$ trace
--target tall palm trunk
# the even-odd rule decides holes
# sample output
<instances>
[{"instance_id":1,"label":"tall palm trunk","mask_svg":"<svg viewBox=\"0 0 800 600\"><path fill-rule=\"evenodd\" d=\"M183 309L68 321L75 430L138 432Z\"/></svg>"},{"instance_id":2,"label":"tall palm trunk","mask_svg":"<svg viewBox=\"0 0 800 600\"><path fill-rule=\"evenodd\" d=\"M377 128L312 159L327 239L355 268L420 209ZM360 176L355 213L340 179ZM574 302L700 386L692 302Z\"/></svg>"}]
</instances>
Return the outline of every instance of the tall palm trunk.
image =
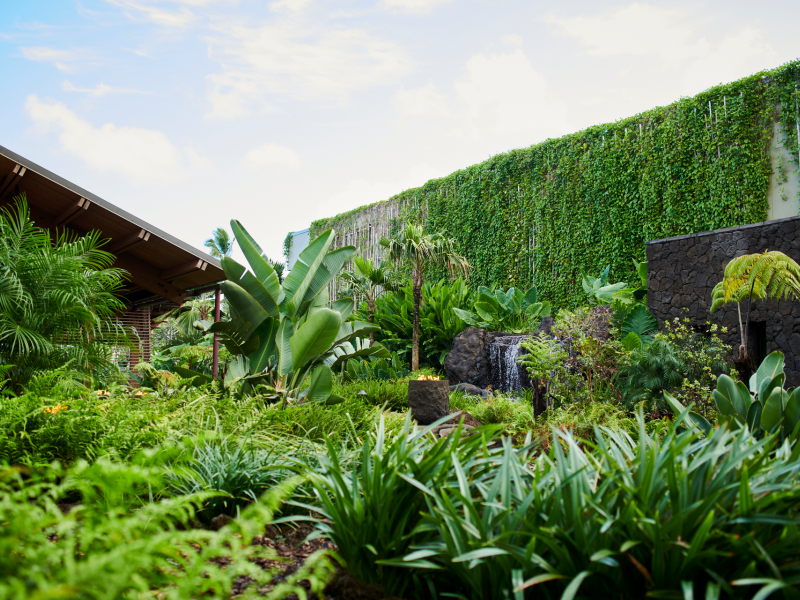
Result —
<instances>
[{"instance_id":1,"label":"tall palm trunk","mask_svg":"<svg viewBox=\"0 0 800 600\"><path fill-rule=\"evenodd\" d=\"M411 368L414 372L419 369L419 354L420 314L421 291L422 283L422 274L416 269L412 275L413 285L413 304L414 308L412 340L412 356Z\"/></svg>"},{"instance_id":2,"label":"tall palm trunk","mask_svg":"<svg viewBox=\"0 0 800 600\"><path fill-rule=\"evenodd\" d=\"M368 320L370 324L374 324L374 316L376 309L375 302L373 297L367 294L368 312ZM374 333L370 333L369 336L370 343L369 346L372 347L374 343Z\"/></svg>"}]
</instances>

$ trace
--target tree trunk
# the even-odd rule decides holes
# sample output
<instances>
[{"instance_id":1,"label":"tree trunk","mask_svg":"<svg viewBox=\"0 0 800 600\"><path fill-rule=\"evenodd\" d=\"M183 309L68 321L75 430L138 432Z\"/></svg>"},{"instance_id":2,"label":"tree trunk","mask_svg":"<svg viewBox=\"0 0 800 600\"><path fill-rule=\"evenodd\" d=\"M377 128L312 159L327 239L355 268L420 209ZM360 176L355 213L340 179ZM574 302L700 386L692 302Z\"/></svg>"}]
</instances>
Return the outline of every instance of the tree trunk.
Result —
<instances>
[{"instance_id":1,"label":"tree trunk","mask_svg":"<svg viewBox=\"0 0 800 600\"><path fill-rule=\"evenodd\" d=\"M413 298L414 310L413 321L412 344L412 355L411 370L415 371L419 369L419 359L420 309L421 295L422 277L416 273L412 276L413 282Z\"/></svg>"},{"instance_id":2,"label":"tree trunk","mask_svg":"<svg viewBox=\"0 0 800 600\"><path fill-rule=\"evenodd\" d=\"M374 300L371 296L367 296L368 308L368 320L370 324L374 324L374 314L376 309ZM369 333L369 339L370 341L369 346L372 347L374 343L374 333Z\"/></svg>"}]
</instances>

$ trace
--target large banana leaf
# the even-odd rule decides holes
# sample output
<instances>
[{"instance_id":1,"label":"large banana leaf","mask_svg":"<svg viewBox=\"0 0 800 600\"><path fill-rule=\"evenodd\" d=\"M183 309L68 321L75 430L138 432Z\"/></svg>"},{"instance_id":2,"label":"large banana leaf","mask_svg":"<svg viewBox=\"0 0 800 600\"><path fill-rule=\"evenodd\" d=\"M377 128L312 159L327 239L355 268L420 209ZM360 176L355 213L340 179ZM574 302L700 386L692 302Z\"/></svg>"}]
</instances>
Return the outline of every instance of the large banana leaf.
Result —
<instances>
[{"instance_id":1,"label":"large banana leaf","mask_svg":"<svg viewBox=\"0 0 800 600\"><path fill-rule=\"evenodd\" d=\"M276 354L276 334L280 324L280 319L266 319L258 329L256 329L253 335L258 337L259 341L259 347L252 353L248 356L251 372L255 374L259 373L265 369L268 363L270 358Z\"/></svg>"},{"instance_id":2,"label":"large banana leaf","mask_svg":"<svg viewBox=\"0 0 800 600\"><path fill-rule=\"evenodd\" d=\"M368 340L363 340L358 337L335 347L330 355L326 357L324 362L333 368L352 358L365 358L369 357L382 358L389 358L393 355L387 349L377 342L370 348Z\"/></svg>"},{"instance_id":3,"label":"large banana leaf","mask_svg":"<svg viewBox=\"0 0 800 600\"><path fill-rule=\"evenodd\" d=\"M277 365L279 375L284 376L291 372L293 363L291 346L290 342L293 334L293 327L290 319L282 319L279 325L276 337Z\"/></svg>"},{"instance_id":4,"label":"large banana leaf","mask_svg":"<svg viewBox=\"0 0 800 600\"><path fill-rule=\"evenodd\" d=\"M300 254L292 269L283 284L286 304L286 314L291 318L295 316L303 303L306 292L311 285L318 270L323 264L325 256L335 237L333 231L329 229L312 241Z\"/></svg>"},{"instance_id":5,"label":"large banana leaf","mask_svg":"<svg viewBox=\"0 0 800 600\"><path fill-rule=\"evenodd\" d=\"M777 351L771 353L764 359L754 375L750 378L750 391L754 394L758 394L761 387L765 381L774 377L783 372L784 357L783 353ZM762 402L766 399L761 398Z\"/></svg>"},{"instance_id":6,"label":"large banana leaf","mask_svg":"<svg viewBox=\"0 0 800 600\"><path fill-rule=\"evenodd\" d=\"M220 339L225 347L231 354L236 355L241 354L248 355L257 350L260 344L260 341L257 335L253 335L253 330L250 323L246 322L242 318L238 317L229 321L222 321L214 323L208 329L209 332L221 334Z\"/></svg>"},{"instance_id":7,"label":"large banana leaf","mask_svg":"<svg viewBox=\"0 0 800 600\"><path fill-rule=\"evenodd\" d=\"M333 382L333 375L330 367L325 364L321 364L316 367L312 373L309 387L303 392L302 397L311 402L318 402L322 403L326 402L331 395Z\"/></svg>"},{"instance_id":8,"label":"large banana leaf","mask_svg":"<svg viewBox=\"0 0 800 600\"><path fill-rule=\"evenodd\" d=\"M761 426L767 432L773 432L782 425L784 412L784 406L788 403L789 397L786 391L781 388L774 388L763 404L763 409L761 417Z\"/></svg>"},{"instance_id":9,"label":"large banana leaf","mask_svg":"<svg viewBox=\"0 0 800 600\"><path fill-rule=\"evenodd\" d=\"M328 309L320 309L308 318L306 322L295 332L290 341L292 356L292 368L296 371L330 348L334 342L341 326L341 317L338 312Z\"/></svg>"},{"instance_id":10,"label":"large banana leaf","mask_svg":"<svg viewBox=\"0 0 800 600\"><path fill-rule=\"evenodd\" d=\"M266 258L263 251L238 220L232 220L231 225L238 244L242 251L255 275L278 305L282 302L283 298L281 297L282 291L279 279L273 267Z\"/></svg>"},{"instance_id":11,"label":"large banana leaf","mask_svg":"<svg viewBox=\"0 0 800 600\"><path fill-rule=\"evenodd\" d=\"M231 305L235 308L237 315L247 322L249 322L254 329L259 327L263 321L271 316L265 309L251 294L238 284L231 281L225 281L220 284L221 290Z\"/></svg>"}]
</instances>

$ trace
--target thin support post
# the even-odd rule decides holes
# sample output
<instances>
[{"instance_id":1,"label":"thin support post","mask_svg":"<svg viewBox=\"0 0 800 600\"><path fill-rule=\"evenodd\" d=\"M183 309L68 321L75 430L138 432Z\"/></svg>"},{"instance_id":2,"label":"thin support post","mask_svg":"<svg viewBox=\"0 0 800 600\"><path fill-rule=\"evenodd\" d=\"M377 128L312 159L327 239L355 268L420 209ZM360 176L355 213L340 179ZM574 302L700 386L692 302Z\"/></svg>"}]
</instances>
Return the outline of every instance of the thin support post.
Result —
<instances>
[{"instance_id":1,"label":"thin support post","mask_svg":"<svg viewBox=\"0 0 800 600\"><path fill-rule=\"evenodd\" d=\"M215 332L213 340L213 358L212 375L213 379L217 379L219 367L219 333ZM215 292L214 323L218 323L220 319L220 308L221 294L220 287L216 285Z\"/></svg>"}]
</instances>

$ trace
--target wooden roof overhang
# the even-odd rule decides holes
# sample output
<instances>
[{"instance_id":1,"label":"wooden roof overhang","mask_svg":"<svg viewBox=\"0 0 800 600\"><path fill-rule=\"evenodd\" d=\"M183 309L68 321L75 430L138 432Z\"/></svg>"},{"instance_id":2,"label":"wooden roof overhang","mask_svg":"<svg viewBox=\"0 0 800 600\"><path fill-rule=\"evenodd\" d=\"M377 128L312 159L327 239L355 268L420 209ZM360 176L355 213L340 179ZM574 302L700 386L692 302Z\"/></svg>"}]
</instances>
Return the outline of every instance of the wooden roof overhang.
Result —
<instances>
[{"instance_id":1,"label":"wooden roof overhang","mask_svg":"<svg viewBox=\"0 0 800 600\"><path fill-rule=\"evenodd\" d=\"M13 197L22 193L26 195L32 218L38 226L51 230L67 228L81 235L95 229L111 240L103 248L116 255L115 267L123 268L130 273L129 285L122 295L130 308L147 304L182 304L186 298L193 295L192 290L210 286L225 279L219 260L212 257L34 163L0 145L0 208L9 205Z\"/></svg>"}]
</instances>

